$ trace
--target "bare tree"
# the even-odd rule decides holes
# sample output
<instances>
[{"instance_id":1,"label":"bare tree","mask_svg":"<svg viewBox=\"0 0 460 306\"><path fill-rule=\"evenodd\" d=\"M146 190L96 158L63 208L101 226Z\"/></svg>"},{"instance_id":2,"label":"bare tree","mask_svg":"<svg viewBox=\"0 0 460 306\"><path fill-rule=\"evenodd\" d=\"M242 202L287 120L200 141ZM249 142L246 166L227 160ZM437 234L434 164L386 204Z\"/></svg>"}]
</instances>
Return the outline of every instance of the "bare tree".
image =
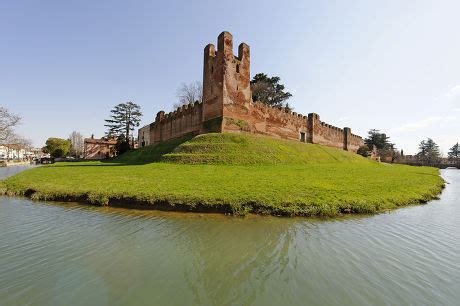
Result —
<instances>
[{"instance_id":1,"label":"bare tree","mask_svg":"<svg viewBox=\"0 0 460 306\"><path fill-rule=\"evenodd\" d=\"M17 144L18 144L20 148L27 150L31 150L33 149L33 145L31 140L20 136L18 138Z\"/></svg>"},{"instance_id":2,"label":"bare tree","mask_svg":"<svg viewBox=\"0 0 460 306\"><path fill-rule=\"evenodd\" d=\"M177 108L187 104L194 103L197 101L200 102L202 101L202 83L198 81L196 81L196 82L188 84L182 83L180 87L178 89L176 94L179 101L178 103L174 103L174 108Z\"/></svg>"},{"instance_id":3,"label":"bare tree","mask_svg":"<svg viewBox=\"0 0 460 306\"><path fill-rule=\"evenodd\" d=\"M83 154L84 148L84 139L82 135L78 132L77 131L73 131L69 136L69 139L71 143L71 147L70 152L72 156L79 157Z\"/></svg>"},{"instance_id":4,"label":"bare tree","mask_svg":"<svg viewBox=\"0 0 460 306\"><path fill-rule=\"evenodd\" d=\"M3 143L8 143L8 138L10 138L14 133L13 128L18 125L21 119L20 117L16 115L11 113L5 108L0 106L0 142Z\"/></svg>"}]
</instances>

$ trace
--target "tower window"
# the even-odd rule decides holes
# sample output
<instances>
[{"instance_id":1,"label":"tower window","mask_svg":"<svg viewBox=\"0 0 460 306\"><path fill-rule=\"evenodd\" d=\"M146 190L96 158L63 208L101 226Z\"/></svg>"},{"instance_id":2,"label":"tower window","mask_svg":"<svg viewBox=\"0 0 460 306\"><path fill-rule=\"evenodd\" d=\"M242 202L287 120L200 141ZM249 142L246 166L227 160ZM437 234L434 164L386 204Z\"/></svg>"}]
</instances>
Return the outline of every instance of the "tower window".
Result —
<instances>
[{"instance_id":1,"label":"tower window","mask_svg":"<svg viewBox=\"0 0 460 306\"><path fill-rule=\"evenodd\" d=\"M236 67L236 73L239 73L239 64L237 64Z\"/></svg>"},{"instance_id":2,"label":"tower window","mask_svg":"<svg viewBox=\"0 0 460 306\"><path fill-rule=\"evenodd\" d=\"M211 66L211 73L213 73L213 66Z\"/></svg>"}]
</instances>

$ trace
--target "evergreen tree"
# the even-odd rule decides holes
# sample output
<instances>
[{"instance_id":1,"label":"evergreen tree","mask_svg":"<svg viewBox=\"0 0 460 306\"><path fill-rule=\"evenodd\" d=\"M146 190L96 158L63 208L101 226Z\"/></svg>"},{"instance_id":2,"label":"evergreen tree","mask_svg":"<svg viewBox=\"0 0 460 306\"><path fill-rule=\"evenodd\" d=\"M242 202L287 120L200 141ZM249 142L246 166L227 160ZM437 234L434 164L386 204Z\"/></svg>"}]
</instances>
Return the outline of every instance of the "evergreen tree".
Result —
<instances>
[{"instance_id":1,"label":"evergreen tree","mask_svg":"<svg viewBox=\"0 0 460 306\"><path fill-rule=\"evenodd\" d=\"M368 147L370 150L374 146L378 149L376 150L381 150L389 147L390 143L389 141L389 137L385 134L376 129L372 129L368 132L368 136L364 141L365 143Z\"/></svg>"},{"instance_id":2,"label":"evergreen tree","mask_svg":"<svg viewBox=\"0 0 460 306\"><path fill-rule=\"evenodd\" d=\"M458 163L460 159L460 150L459 143L457 143L449 150L448 155L449 160L453 161Z\"/></svg>"},{"instance_id":3,"label":"evergreen tree","mask_svg":"<svg viewBox=\"0 0 460 306\"><path fill-rule=\"evenodd\" d=\"M279 83L280 81L280 77L269 77L263 73L257 73L250 82L250 86L251 88L253 101L258 101L273 107L282 107L292 111L292 107L288 104L284 102L293 96L290 92L285 92L285 86Z\"/></svg>"},{"instance_id":4,"label":"evergreen tree","mask_svg":"<svg viewBox=\"0 0 460 306\"><path fill-rule=\"evenodd\" d=\"M428 165L433 164L437 162L439 162L440 156L439 146L430 138L429 137L426 141L424 140L420 142L419 147L419 151L417 154L417 156L421 162Z\"/></svg>"},{"instance_id":5,"label":"evergreen tree","mask_svg":"<svg viewBox=\"0 0 460 306\"><path fill-rule=\"evenodd\" d=\"M114 135L119 135L124 134L125 140L129 140L131 132L133 132L135 128L139 126L142 114L140 110L140 106L132 102L128 102L126 103L121 103L115 106L111 111L112 115L111 114L110 119L106 119L107 124L103 125L108 128L106 135L110 137Z\"/></svg>"},{"instance_id":6,"label":"evergreen tree","mask_svg":"<svg viewBox=\"0 0 460 306\"><path fill-rule=\"evenodd\" d=\"M119 134L121 135L117 138L117 142L115 146L115 149L118 156L126 152L130 149L130 146L128 141L125 137L124 134Z\"/></svg>"},{"instance_id":7,"label":"evergreen tree","mask_svg":"<svg viewBox=\"0 0 460 306\"><path fill-rule=\"evenodd\" d=\"M389 159L392 163L397 155L395 151L395 145L389 141L390 137L376 129L371 129L368 133L368 137L364 141L366 146L372 151L374 145L377 150L378 155L382 158L388 161Z\"/></svg>"}]
</instances>

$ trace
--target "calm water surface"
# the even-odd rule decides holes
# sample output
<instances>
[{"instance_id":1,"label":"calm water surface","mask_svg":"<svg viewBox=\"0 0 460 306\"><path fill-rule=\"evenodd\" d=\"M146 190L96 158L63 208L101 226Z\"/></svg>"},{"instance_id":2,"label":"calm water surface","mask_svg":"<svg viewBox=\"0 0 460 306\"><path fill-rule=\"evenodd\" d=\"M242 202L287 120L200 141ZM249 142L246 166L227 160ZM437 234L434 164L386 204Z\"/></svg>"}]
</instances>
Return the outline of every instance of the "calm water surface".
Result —
<instances>
[{"instance_id":1,"label":"calm water surface","mask_svg":"<svg viewBox=\"0 0 460 306\"><path fill-rule=\"evenodd\" d=\"M252 216L243 219L226 216L155 212L85 206L84 205L35 202L19 198L0 197L0 305L319 305L460 305L460 170L443 170L442 174L448 184L439 201L369 217L355 217L329 221ZM2 168L0 176L4 176L20 170L20 168Z\"/></svg>"}]
</instances>

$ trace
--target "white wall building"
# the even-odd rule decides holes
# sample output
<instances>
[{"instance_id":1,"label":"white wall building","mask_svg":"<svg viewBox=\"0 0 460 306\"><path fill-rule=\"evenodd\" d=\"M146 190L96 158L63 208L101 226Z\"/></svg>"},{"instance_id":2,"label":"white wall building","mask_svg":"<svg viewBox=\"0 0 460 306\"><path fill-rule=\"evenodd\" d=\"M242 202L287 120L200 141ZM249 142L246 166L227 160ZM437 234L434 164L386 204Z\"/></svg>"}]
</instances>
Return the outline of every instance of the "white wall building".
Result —
<instances>
[{"instance_id":1,"label":"white wall building","mask_svg":"<svg viewBox=\"0 0 460 306\"><path fill-rule=\"evenodd\" d=\"M28 152L24 149L16 145L0 145L0 159L23 159L27 158L28 154L33 154L32 152Z\"/></svg>"}]
</instances>

